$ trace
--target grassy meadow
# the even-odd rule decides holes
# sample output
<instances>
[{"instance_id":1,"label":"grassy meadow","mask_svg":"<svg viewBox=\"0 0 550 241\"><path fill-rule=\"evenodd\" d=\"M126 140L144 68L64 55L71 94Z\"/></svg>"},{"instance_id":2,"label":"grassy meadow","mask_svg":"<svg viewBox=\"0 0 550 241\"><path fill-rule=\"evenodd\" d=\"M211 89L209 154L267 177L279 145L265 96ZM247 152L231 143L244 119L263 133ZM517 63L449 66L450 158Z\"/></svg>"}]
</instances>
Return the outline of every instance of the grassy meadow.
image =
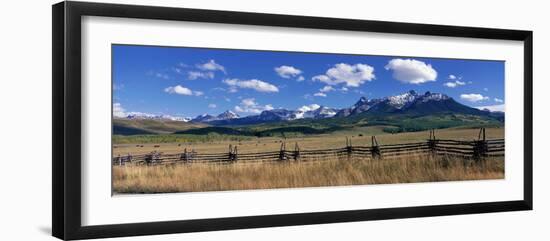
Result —
<instances>
[{"instance_id":1,"label":"grassy meadow","mask_svg":"<svg viewBox=\"0 0 550 241\"><path fill-rule=\"evenodd\" d=\"M345 159L296 163L292 162L261 164L238 164L216 165L207 164L138 166L133 165L113 167L113 193L157 193L214 191L260 189L310 187L405 183L499 179L504 178L504 159L489 159L482 163L475 163L471 161L449 157L432 158L426 155L384 160L349 160Z\"/></svg>"}]
</instances>

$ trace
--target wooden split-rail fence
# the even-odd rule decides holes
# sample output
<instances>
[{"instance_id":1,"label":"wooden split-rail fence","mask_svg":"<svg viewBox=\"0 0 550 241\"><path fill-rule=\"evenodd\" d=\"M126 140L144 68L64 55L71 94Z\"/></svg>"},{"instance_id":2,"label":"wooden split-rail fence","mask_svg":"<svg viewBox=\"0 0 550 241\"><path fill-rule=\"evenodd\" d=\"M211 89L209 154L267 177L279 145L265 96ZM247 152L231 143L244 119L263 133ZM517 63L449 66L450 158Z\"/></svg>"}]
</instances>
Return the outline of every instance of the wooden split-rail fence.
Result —
<instances>
[{"instance_id":1,"label":"wooden split-rail fence","mask_svg":"<svg viewBox=\"0 0 550 241\"><path fill-rule=\"evenodd\" d=\"M252 163L298 161L312 161L325 160L333 158L378 159L388 159L403 156L422 155L445 156L452 156L479 161L484 160L489 157L504 157L505 145L504 139L486 139L485 128L481 128L477 139L471 141L443 139L437 139L435 135L435 130L431 130L427 141L411 143L384 145L379 145L375 135L371 137L371 146L356 146L352 145L352 139L346 137L346 146L341 148L309 150L302 150L296 142L293 148L287 149L286 143L282 142L279 151L275 151L252 153L240 153L237 146L229 145L228 151L224 153L199 153L193 150L189 151L186 148L182 153L166 154L156 151L151 153L139 155L119 155L114 157L112 161L113 165L140 164L152 165L159 164L169 164L182 163L186 164L197 163L223 164L238 163Z\"/></svg>"}]
</instances>

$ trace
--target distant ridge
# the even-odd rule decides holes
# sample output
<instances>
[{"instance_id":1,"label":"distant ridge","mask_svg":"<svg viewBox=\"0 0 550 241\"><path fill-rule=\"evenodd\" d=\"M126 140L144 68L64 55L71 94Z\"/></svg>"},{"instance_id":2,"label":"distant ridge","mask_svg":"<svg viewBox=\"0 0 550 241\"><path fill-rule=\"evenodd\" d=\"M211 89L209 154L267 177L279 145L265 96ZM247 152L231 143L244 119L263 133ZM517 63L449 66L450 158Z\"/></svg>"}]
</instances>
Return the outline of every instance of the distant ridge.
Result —
<instances>
[{"instance_id":1,"label":"distant ridge","mask_svg":"<svg viewBox=\"0 0 550 241\"><path fill-rule=\"evenodd\" d=\"M413 90L411 90L402 94L380 98L369 99L365 97L361 97L355 104L347 108L337 109L324 106L318 106L314 109L305 111L303 110L294 110L280 109L266 110L257 115L241 117L233 113L227 117L228 110L216 117L209 115L202 115L197 117L192 120L194 122L207 123L213 125L245 125L305 119L322 119L336 117L370 116L379 117L404 114L411 115L428 115L446 113L463 114L484 116L499 115L494 113L490 113L458 103L452 98L444 94L428 92L421 94Z\"/></svg>"}]
</instances>

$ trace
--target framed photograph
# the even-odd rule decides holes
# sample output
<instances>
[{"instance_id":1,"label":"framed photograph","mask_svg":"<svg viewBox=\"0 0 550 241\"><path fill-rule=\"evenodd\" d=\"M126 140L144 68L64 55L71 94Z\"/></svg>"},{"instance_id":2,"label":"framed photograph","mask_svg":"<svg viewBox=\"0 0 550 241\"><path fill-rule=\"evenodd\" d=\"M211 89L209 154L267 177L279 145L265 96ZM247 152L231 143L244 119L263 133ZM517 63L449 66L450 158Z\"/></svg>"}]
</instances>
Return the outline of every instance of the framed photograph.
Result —
<instances>
[{"instance_id":1,"label":"framed photograph","mask_svg":"<svg viewBox=\"0 0 550 241\"><path fill-rule=\"evenodd\" d=\"M329 223L524 210L532 210L532 31L527 31L237 12L66 1L53 5L53 235L61 239L80 239Z\"/></svg>"}]
</instances>

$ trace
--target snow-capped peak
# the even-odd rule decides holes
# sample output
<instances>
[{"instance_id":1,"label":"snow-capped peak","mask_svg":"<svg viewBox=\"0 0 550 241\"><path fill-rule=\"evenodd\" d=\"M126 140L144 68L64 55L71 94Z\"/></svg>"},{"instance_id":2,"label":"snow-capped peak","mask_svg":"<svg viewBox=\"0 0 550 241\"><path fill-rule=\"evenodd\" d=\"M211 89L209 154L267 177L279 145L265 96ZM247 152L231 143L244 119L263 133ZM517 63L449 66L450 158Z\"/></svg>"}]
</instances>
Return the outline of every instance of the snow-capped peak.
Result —
<instances>
[{"instance_id":1,"label":"snow-capped peak","mask_svg":"<svg viewBox=\"0 0 550 241\"><path fill-rule=\"evenodd\" d=\"M191 120L191 118L187 117L174 116L170 115L163 114L159 115L147 113L139 112L130 112L126 115L125 119L148 119L163 120L180 121L187 122Z\"/></svg>"},{"instance_id":2,"label":"snow-capped peak","mask_svg":"<svg viewBox=\"0 0 550 241\"><path fill-rule=\"evenodd\" d=\"M335 109L323 106L320 107L313 111L313 114L314 118L325 118L332 117L337 114L337 110Z\"/></svg>"},{"instance_id":3,"label":"snow-capped peak","mask_svg":"<svg viewBox=\"0 0 550 241\"><path fill-rule=\"evenodd\" d=\"M217 118L219 120L223 120L230 119L239 118L239 115L229 110L226 111L218 115Z\"/></svg>"},{"instance_id":4,"label":"snow-capped peak","mask_svg":"<svg viewBox=\"0 0 550 241\"><path fill-rule=\"evenodd\" d=\"M418 96L418 94L413 90L412 90L400 95L392 96L388 97L389 103L394 107L398 109L400 109L409 104L415 101Z\"/></svg>"},{"instance_id":5,"label":"snow-capped peak","mask_svg":"<svg viewBox=\"0 0 550 241\"><path fill-rule=\"evenodd\" d=\"M295 111L293 112L292 119L314 118L325 118L332 117L337 114L337 110L332 108L327 107L318 105L319 104L312 104L307 106L303 106L299 108Z\"/></svg>"}]
</instances>

